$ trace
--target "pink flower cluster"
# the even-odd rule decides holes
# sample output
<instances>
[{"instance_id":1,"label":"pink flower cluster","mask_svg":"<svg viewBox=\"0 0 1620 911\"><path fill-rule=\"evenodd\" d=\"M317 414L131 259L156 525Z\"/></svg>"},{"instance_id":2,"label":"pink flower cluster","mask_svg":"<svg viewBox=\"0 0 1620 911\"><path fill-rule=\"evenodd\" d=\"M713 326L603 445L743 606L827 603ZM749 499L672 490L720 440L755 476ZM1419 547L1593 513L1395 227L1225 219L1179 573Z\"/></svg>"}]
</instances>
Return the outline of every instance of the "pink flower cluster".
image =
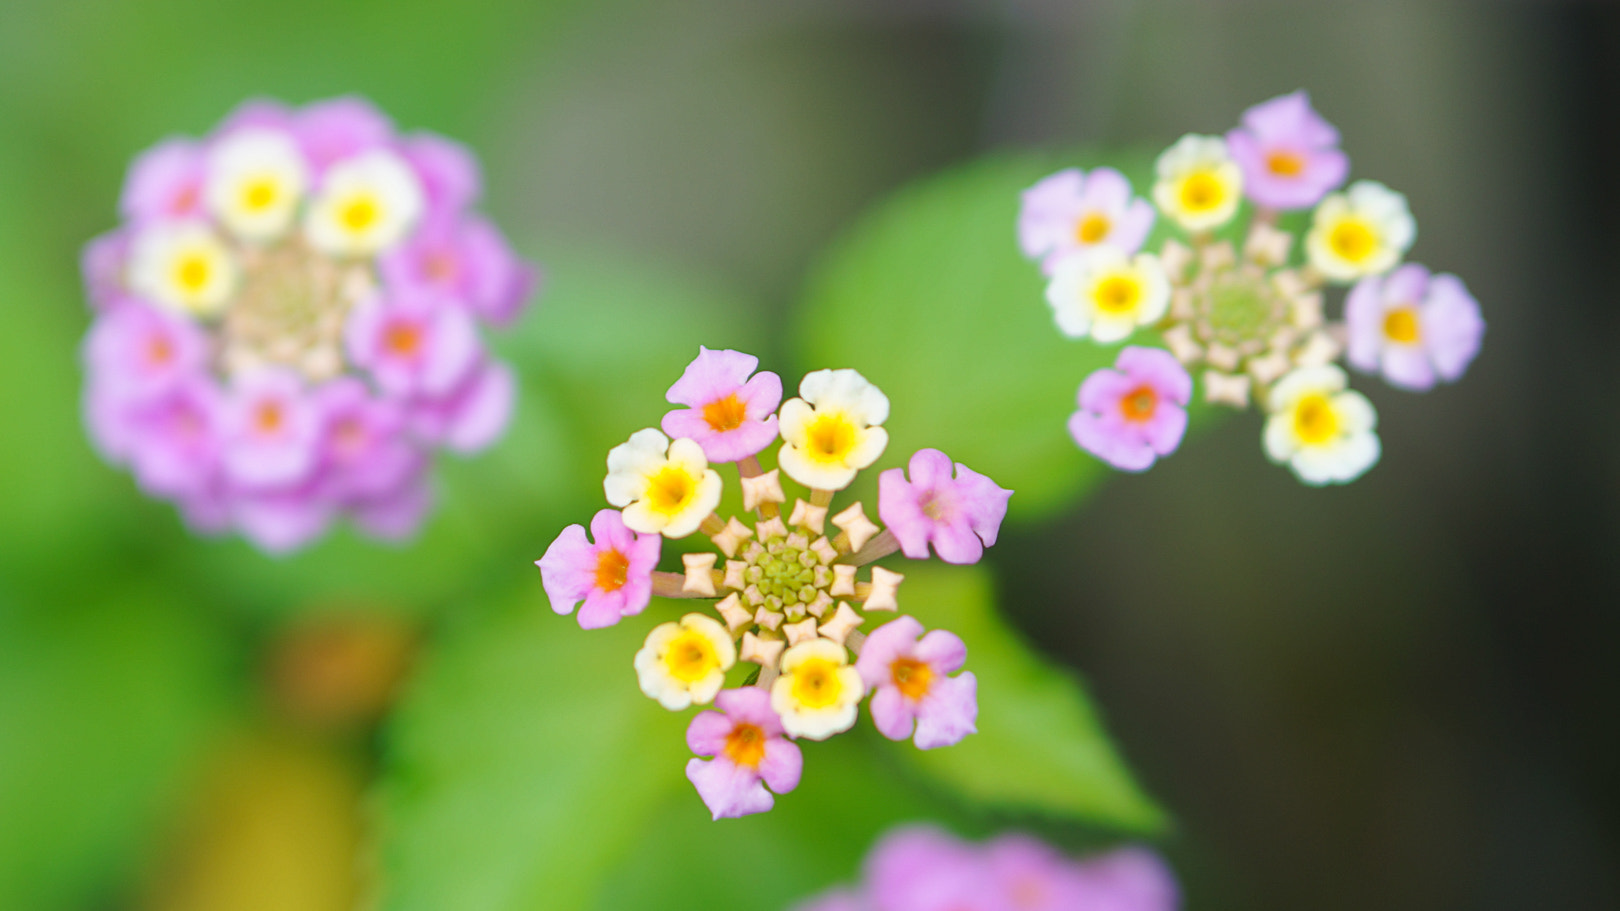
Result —
<instances>
[{"instance_id":1,"label":"pink flower cluster","mask_svg":"<svg viewBox=\"0 0 1620 911\"><path fill-rule=\"evenodd\" d=\"M837 889L797 905L793 911L1082 911L1174 911L1181 906L1179 892L1172 872L1159 856L1145 848L1128 847L1076 861L1029 835L1005 834L982 844L970 844L932 826L912 826L893 830L876 844L866 859L864 881L859 887Z\"/></svg>"},{"instance_id":2,"label":"pink flower cluster","mask_svg":"<svg viewBox=\"0 0 1620 911\"><path fill-rule=\"evenodd\" d=\"M695 612L654 629L634 662L643 692L671 710L713 703L689 725L687 776L716 819L764 812L798 784L804 761L797 740L822 740L851 728L867 695L869 715L882 735L926 750L953 745L976 730L977 685L962 638L902 615L866 633L860 629L874 611L898 611L901 574L873 565L869 582L856 579L859 569L898 551L916 560L934 553L947 563L974 564L995 541L1012 493L936 450L920 450L909 461L910 477L898 467L881 473L878 511L887 529L868 519L860 502L831 514L834 493L881 454L888 400L855 371L819 371L804 378L800 398L783 403L781 378L758 368L758 358L736 351L703 349L666 395L677 407L662 418L662 431L643 429L609 454L604 492L622 510L599 510L590 525L566 527L537 562L546 594L557 614L574 613L581 628L601 628L642 613L654 597L716 600L716 616ZM684 553L682 573L657 571L663 537L683 538L700 530L721 553ZM736 464L745 517L719 517L720 481L710 464ZM724 688L736 660L759 665L749 684ZM783 472L811 489L788 509ZM758 457L781 437L778 466L767 470Z\"/></svg>"},{"instance_id":3,"label":"pink flower cluster","mask_svg":"<svg viewBox=\"0 0 1620 911\"><path fill-rule=\"evenodd\" d=\"M386 116L362 99L345 97L293 109L267 100L245 102L208 137L167 139L134 160L119 203L124 224L87 245L84 277L95 316L83 350L88 375L83 408L92 439L107 460L130 468L144 493L175 502L192 528L209 534L237 530L268 552L303 547L343 516L373 536L394 539L412 535L431 505L428 471L434 449L477 452L503 435L516 393L513 373L485 350L478 324L506 325L522 311L534 288L536 271L513 254L499 230L472 209L481 194L479 167L467 148L433 133L399 134Z\"/></svg>"}]
</instances>

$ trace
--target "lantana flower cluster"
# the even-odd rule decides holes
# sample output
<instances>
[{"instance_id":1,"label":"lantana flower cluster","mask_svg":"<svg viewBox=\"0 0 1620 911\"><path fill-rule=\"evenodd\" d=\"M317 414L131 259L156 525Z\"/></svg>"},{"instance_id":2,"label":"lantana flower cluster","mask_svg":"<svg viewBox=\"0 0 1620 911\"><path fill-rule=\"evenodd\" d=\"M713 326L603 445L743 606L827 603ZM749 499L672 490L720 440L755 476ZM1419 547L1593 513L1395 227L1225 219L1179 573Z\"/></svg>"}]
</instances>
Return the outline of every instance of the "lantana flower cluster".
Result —
<instances>
[{"instance_id":1,"label":"lantana flower cluster","mask_svg":"<svg viewBox=\"0 0 1620 911\"><path fill-rule=\"evenodd\" d=\"M713 706L692 718L687 775L716 819L763 812L799 782L803 759L797 740L824 740L854 726L862 700L882 735L927 749L952 745L976 730L976 677L963 668L967 649L959 637L904 615L865 629L873 614L898 612L903 575L872 563L899 550L909 558L973 564L995 540L1012 493L934 449L916 452L905 469L888 469L879 476L878 523L859 501L836 508L833 499L881 456L887 445L888 398L854 369L820 370L804 376L797 397L782 401L782 381L745 352L703 349L666 396L677 408L608 453L604 492L611 507L593 516L589 536L580 524L565 528L537 563L551 607L560 615L575 611L581 628L602 628L643 612L652 596L704 600L708 606L653 628L632 663L642 691L668 710ZM682 554L682 572L658 571L662 542L698 534L708 538L714 549ZM745 515L723 518L715 512L723 494L719 463L735 463ZM765 471L757 456L778 443L775 467ZM787 479L806 488L789 502Z\"/></svg>"},{"instance_id":2,"label":"lantana flower cluster","mask_svg":"<svg viewBox=\"0 0 1620 911\"><path fill-rule=\"evenodd\" d=\"M1266 454L1310 485L1348 482L1366 472L1381 456L1374 409L1366 397L1350 389L1341 358L1357 371L1380 374L1395 387L1419 392L1460 378L1478 351L1485 326L1477 303L1459 278L1404 261L1417 233L1405 196L1373 180L1346 181L1350 168L1336 129L1316 114L1303 90L1256 105L1224 136L1186 135L1159 156L1149 200L1134 196L1128 179L1111 168L1059 171L1024 192L1018 227L1021 248L1050 277L1046 295L1061 333L1107 345L1124 342L1146 329L1165 346L1126 346L1114 364L1085 379L1069 428L1078 445L1122 471L1142 471L1177 448L1183 436L1197 372L1206 402L1244 409L1255 403L1266 413L1263 441ZM1346 288L1342 321L1325 316L1328 293ZM1159 216L1171 226L1154 252L1142 250Z\"/></svg>"},{"instance_id":3,"label":"lantana flower cluster","mask_svg":"<svg viewBox=\"0 0 1620 911\"><path fill-rule=\"evenodd\" d=\"M909 826L891 831L873 847L866 860L863 881L855 888L838 888L795 906L794 911L1081 911L1174 911L1181 906L1179 891L1172 871L1157 854L1143 847L1125 847L1079 860L1070 859L1051 846L1026 834L1003 834L981 844L968 843L932 826Z\"/></svg>"},{"instance_id":4,"label":"lantana flower cluster","mask_svg":"<svg viewBox=\"0 0 1620 911\"><path fill-rule=\"evenodd\" d=\"M123 225L87 246L83 265L94 317L84 348L88 377L84 408L93 439L108 461L129 466L144 492L176 503L191 526L206 533L237 529L266 550L285 551L311 541L342 515L372 535L393 539L413 533L430 505L427 471L435 448L473 453L502 435L514 400L514 375L485 351L478 326L510 324L530 298L536 271L515 256L495 226L471 210L481 194L479 166L466 147L431 133L400 135L382 113L358 98L340 98L293 109L268 101L247 101L205 139L170 138L136 158L119 199Z\"/></svg>"}]
</instances>

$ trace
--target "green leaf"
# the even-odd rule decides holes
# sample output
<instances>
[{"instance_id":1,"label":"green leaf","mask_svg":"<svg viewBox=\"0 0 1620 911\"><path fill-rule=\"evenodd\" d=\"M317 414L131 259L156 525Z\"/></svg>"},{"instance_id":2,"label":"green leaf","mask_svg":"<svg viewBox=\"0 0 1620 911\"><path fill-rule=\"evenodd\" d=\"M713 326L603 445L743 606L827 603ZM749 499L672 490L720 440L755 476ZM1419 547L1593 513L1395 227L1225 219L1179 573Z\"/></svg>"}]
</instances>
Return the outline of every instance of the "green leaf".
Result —
<instances>
[{"instance_id":1,"label":"green leaf","mask_svg":"<svg viewBox=\"0 0 1620 911\"><path fill-rule=\"evenodd\" d=\"M882 465L901 465L917 448L934 447L1016 491L1009 518L1022 521L1054 513L1113 471L1077 448L1065 428L1080 382L1093 370L1111 364L1119 349L1064 338L1053 324L1039 267L1020 256L1015 229L1020 192L1040 178L1079 160L1027 155L984 159L915 184L874 209L830 252L815 275L798 322L804 368L854 367L883 389L891 401L890 444ZM1150 158L1135 154L1121 157L1136 187L1144 189Z\"/></svg>"},{"instance_id":2,"label":"green leaf","mask_svg":"<svg viewBox=\"0 0 1620 911\"><path fill-rule=\"evenodd\" d=\"M606 630L581 631L571 618L554 616L547 608L537 580L504 599L493 613L452 632L433 657L392 724L381 800L381 854L385 886L382 907L388 911L567 909L588 907L604 875L636 839L641 825L674 789L689 787L680 771L688 755L683 734L689 716L666 711L639 691L631 661L649 627L673 606L655 601L648 615Z\"/></svg>"},{"instance_id":3,"label":"green leaf","mask_svg":"<svg viewBox=\"0 0 1620 911\"><path fill-rule=\"evenodd\" d=\"M134 865L134 856L149 839L149 830L183 786L223 706L230 649L209 614L125 579L119 595L69 603L40 604L0 601L0 821L0 907L44 910L89 907Z\"/></svg>"},{"instance_id":4,"label":"green leaf","mask_svg":"<svg viewBox=\"0 0 1620 911\"><path fill-rule=\"evenodd\" d=\"M1137 833L1152 833L1166 827L1166 816L1138 787L1107 735L1095 708L1076 678L1035 653L997 615L989 572L981 567L947 567L917 564L902 567L907 575L900 594L903 607L930 628L945 628L961 636L969 647L966 668L978 677L978 732L952 747L923 751L907 746L903 754L907 762L928 778L973 802L996 810L1075 819Z\"/></svg>"}]
</instances>

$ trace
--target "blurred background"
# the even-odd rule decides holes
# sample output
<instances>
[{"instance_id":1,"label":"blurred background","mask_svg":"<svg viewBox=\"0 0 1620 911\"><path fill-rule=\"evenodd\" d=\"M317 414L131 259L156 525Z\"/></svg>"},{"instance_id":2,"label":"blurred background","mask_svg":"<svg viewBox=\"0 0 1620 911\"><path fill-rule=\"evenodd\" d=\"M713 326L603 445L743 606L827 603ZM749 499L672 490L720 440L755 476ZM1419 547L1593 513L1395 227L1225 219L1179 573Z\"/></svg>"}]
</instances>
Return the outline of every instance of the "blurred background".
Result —
<instances>
[{"instance_id":1,"label":"blurred background","mask_svg":"<svg viewBox=\"0 0 1620 911\"><path fill-rule=\"evenodd\" d=\"M1261 457L1254 414L1217 425L1144 477L1114 477L1067 510L1011 526L993 558L1004 610L1044 651L1082 674L1127 760L1176 822L1163 844L1195 909L1588 909L1620 907L1620 419L1620 315L1610 271L1620 256L1620 14L1607 4L1372 2L794 2L790 0L208 3L5 0L0 8L0 759L0 895L21 909L349 908L376 868L361 812L378 759L377 727L413 660L497 574L523 573L561 525L588 515L589 492L546 500L547 513L506 515L491 556L447 566L423 595L391 597L388 575L440 540L479 550L480 516L451 508L416 549L382 556L349 539L287 564L232 543L200 543L92 453L79 425L77 344L88 322L76 269L80 244L114 225L117 191L133 154L171 133L201 134L250 94L301 102L357 91L407 126L462 138L484 159L489 210L529 257L553 265L553 250L644 265L730 307L768 365L789 372L798 301L824 250L868 208L909 182L993 152L1164 146L1186 131L1224 132L1248 105L1300 87L1342 132L1354 173L1405 191L1421 228L1414 258L1465 277L1491 325L1482 354L1462 383L1420 397L1361 382L1380 412L1385 461L1348 489L1309 490ZM520 424L493 464L521 473L541 432ZM478 485L479 464L451 465L452 484Z\"/></svg>"}]
</instances>

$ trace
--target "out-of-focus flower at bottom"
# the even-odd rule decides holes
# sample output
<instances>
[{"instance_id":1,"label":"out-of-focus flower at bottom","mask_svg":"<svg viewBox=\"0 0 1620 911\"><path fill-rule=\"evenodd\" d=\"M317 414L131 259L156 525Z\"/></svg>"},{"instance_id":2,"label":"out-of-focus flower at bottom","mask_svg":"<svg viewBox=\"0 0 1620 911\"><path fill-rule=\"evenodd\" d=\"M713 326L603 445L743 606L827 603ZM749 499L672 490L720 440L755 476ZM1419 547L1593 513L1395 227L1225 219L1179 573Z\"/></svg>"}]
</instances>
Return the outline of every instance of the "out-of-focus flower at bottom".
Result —
<instances>
[{"instance_id":1,"label":"out-of-focus flower at bottom","mask_svg":"<svg viewBox=\"0 0 1620 911\"><path fill-rule=\"evenodd\" d=\"M1030 836L1008 833L983 843L968 843L932 826L909 826L890 831L874 847L866 859L863 882L855 887L839 887L795 905L792 911L1081 911L1173 911L1180 906L1179 890L1169 866L1155 853L1143 847L1125 847L1077 860Z\"/></svg>"}]
</instances>

